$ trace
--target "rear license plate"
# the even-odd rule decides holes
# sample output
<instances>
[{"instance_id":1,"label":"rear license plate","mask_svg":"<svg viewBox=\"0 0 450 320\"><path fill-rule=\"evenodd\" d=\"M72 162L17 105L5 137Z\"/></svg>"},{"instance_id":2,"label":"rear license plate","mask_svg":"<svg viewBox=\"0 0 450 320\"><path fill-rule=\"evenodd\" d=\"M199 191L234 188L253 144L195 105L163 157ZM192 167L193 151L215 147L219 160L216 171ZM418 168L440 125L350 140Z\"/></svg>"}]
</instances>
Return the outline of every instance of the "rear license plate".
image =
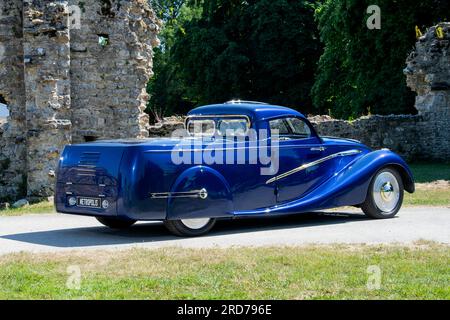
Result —
<instances>
[{"instance_id":1,"label":"rear license plate","mask_svg":"<svg viewBox=\"0 0 450 320\"><path fill-rule=\"evenodd\" d=\"M77 200L77 205L78 207L95 208L100 208L101 206L101 199L97 198L93 198L79 197Z\"/></svg>"}]
</instances>

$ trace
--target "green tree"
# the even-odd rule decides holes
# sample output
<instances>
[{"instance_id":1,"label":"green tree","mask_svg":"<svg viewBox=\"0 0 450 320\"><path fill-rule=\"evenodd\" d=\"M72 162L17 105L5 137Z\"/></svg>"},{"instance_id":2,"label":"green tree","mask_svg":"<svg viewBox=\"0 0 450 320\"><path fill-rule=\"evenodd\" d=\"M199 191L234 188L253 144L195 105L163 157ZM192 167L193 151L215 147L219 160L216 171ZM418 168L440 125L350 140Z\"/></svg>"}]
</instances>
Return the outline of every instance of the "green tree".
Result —
<instances>
[{"instance_id":1,"label":"green tree","mask_svg":"<svg viewBox=\"0 0 450 320\"><path fill-rule=\"evenodd\" d=\"M151 95L146 112L151 115L151 121L158 121L164 116L183 111L192 107L192 103L184 98L184 94L186 85L184 80L176 71L176 65L171 58L172 47L177 40L176 33L184 34L183 24L201 14L201 1L189 0L151 0L150 3L163 23L164 25L159 36L161 42L160 46L154 49L153 65L154 77L151 78L147 86L147 92Z\"/></svg>"},{"instance_id":2,"label":"green tree","mask_svg":"<svg viewBox=\"0 0 450 320\"><path fill-rule=\"evenodd\" d=\"M183 30L178 30L172 53L171 60L175 66L176 72L188 85L185 92L186 99L194 105L221 102L236 98L265 101L291 106L307 112L312 110L310 94L317 62L322 50L314 18L314 2L293 0L211 0L204 3L201 17L186 22L183 26Z\"/></svg>"},{"instance_id":3,"label":"green tree","mask_svg":"<svg viewBox=\"0 0 450 320\"><path fill-rule=\"evenodd\" d=\"M368 112L380 114L393 114L414 112L414 93L407 88L405 78L402 71L405 67L405 59L413 48L416 40L415 33L415 25L423 29L442 21L447 20L450 12L450 3L446 0L424 0L420 1L398 0L326 0L316 11L316 15L321 39L325 46L324 52L320 59L316 80L312 91L314 103L320 113L330 110L334 116L345 118L359 116ZM378 5L381 9L381 29L369 30L365 24L369 16L366 12L368 5Z\"/></svg>"}]
</instances>

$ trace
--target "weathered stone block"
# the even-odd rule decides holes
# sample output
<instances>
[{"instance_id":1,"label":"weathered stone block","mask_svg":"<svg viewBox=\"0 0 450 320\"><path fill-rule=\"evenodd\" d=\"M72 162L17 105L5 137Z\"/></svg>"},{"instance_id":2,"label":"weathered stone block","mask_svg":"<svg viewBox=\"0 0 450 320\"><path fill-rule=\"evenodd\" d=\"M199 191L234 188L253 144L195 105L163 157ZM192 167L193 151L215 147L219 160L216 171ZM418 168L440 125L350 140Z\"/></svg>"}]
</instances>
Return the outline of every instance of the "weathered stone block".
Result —
<instances>
[{"instance_id":1,"label":"weathered stone block","mask_svg":"<svg viewBox=\"0 0 450 320\"><path fill-rule=\"evenodd\" d=\"M24 207L29 205L29 201L26 199L22 199L17 201L12 204L12 208L19 208Z\"/></svg>"}]
</instances>

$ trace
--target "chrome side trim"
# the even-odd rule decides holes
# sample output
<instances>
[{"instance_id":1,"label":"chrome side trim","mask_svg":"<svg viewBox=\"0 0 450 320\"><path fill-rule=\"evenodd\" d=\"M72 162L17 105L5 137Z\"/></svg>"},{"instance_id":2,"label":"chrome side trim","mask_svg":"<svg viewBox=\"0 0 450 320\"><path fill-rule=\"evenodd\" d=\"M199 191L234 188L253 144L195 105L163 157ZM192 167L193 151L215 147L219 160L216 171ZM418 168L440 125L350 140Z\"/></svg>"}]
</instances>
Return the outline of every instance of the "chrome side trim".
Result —
<instances>
[{"instance_id":1,"label":"chrome side trim","mask_svg":"<svg viewBox=\"0 0 450 320\"><path fill-rule=\"evenodd\" d=\"M196 152L225 151L232 150L253 149L257 149L261 148L257 146L253 147L249 146L244 146L246 147L240 147L220 148L216 148L210 149L212 148L198 149L186 149L176 150L178 152ZM305 149L310 148L310 146L304 145L280 145L279 144L278 149ZM168 149L166 150L148 150L144 151L144 153L173 152L174 150L172 149Z\"/></svg>"},{"instance_id":2,"label":"chrome side trim","mask_svg":"<svg viewBox=\"0 0 450 320\"><path fill-rule=\"evenodd\" d=\"M266 184L269 184L299 172L316 165L327 161L337 157L341 157L354 155L358 154L362 152L361 150L353 149L354 150L349 150L336 153L317 160L309 163L303 164L303 165L293 169L289 171L272 178L266 181Z\"/></svg>"},{"instance_id":3,"label":"chrome side trim","mask_svg":"<svg viewBox=\"0 0 450 320\"><path fill-rule=\"evenodd\" d=\"M208 197L208 193L206 189L202 188L204 189L184 192L173 192L155 193L151 193L150 195L152 199L157 199L178 198L199 198L204 200Z\"/></svg>"}]
</instances>

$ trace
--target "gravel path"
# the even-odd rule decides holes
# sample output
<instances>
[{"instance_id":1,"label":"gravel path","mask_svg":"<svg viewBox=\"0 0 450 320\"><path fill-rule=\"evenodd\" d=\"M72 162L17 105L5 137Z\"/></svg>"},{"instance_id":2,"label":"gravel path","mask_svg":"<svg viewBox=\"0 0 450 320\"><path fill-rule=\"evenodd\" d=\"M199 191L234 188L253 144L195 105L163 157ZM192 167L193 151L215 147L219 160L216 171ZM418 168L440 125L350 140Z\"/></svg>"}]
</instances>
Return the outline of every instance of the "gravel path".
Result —
<instances>
[{"instance_id":1,"label":"gravel path","mask_svg":"<svg viewBox=\"0 0 450 320\"><path fill-rule=\"evenodd\" d=\"M369 244L388 243L399 243L406 244L421 240L427 240L450 244L450 208L442 207L404 207L396 218L387 220L369 220L357 210L346 209L286 217L263 219L251 219L227 221L220 221L209 235L198 238L178 238L169 234L160 222L140 223L125 231L114 231L100 225L94 218L55 214L47 214L12 217L0 217L0 254L19 252L52 252L77 249L111 249L135 247L155 248L173 246L200 248L213 247L292 245L345 243L365 243Z\"/></svg>"}]
</instances>

